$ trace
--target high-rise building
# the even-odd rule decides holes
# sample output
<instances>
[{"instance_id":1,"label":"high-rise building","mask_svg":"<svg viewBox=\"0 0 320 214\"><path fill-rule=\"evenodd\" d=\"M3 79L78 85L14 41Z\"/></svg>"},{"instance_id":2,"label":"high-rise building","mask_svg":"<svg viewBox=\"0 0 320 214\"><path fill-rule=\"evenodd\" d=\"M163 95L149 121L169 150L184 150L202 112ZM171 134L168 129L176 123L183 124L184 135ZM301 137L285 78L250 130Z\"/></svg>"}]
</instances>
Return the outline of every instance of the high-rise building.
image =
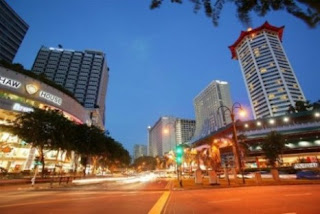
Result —
<instances>
[{"instance_id":1,"label":"high-rise building","mask_svg":"<svg viewBox=\"0 0 320 214\"><path fill-rule=\"evenodd\" d=\"M93 124L102 128L104 127L105 117L105 100L107 88L109 73L106 63L105 55L103 52L90 50L81 51L77 51L59 48L50 48L42 46L39 51L32 68L32 71L37 74L44 74L49 79L62 86L74 94L75 98L90 112Z\"/></svg>"},{"instance_id":2,"label":"high-rise building","mask_svg":"<svg viewBox=\"0 0 320 214\"><path fill-rule=\"evenodd\" d=\"M179 118L171 117L162 117L149 129L149 155L154 157L157 156L162 156L170 151L174 151L176 145L190 141L194 133L195 127L195 121L193 120Z\"/></svg>"},{"instance_id":3,"label":"high-rise building","mask_svg":"<svg viewBox=\"0 0 320 214\"><path fill-rule=\"evenodd\" d=\"M134 147L134 157L133 161L134 160L140 157L148 155L147 154L147 146L142 144L135 144Z\"/></svg>"},{"instance_id":4,"label":"high-rise building","mask_svg":"<svg viewBox=\"0 0 320 214\"><path fill-rule=\"evenodd\" d=\"M223 109L218 107L225 106L232 109L232 100L231 100L229 84L224 81L214 80L194 98L194 104L196 119L196 128L193 140L194 139L198 139L206 136L212 132L215 131L231 122L231 118L229 113L224 114Z\"/></svg>"},{"instance_id":5,"label":"high-rise building","mask_svg":"<svg viewBox=\"0 0 320 214\"><path fill-rule=\"evenodd\" d=\"M0 0L0 60L4 60L8 62L12 62L20 46L29 27L27 23L3 0Z\"/></svg>"},{"instance_id":6,"label":"high-rise building","mask_svg":"<svg viewBox=\"0 0 320 214\"><path fill-rule=\"evenodd\" d=\"M271 26L267 21L261 26L254 29L248 29L248 31L242 31L239 37L233 45L229 46L232 54L232 58L239 60L240 65L253 111L254 118L261 118L282 115L286 113L290 105L294 106L296 101L305 101L305 97L292 68L281 43L283 34L284 26L280 27Z\"/></svg>"}]
</instances>

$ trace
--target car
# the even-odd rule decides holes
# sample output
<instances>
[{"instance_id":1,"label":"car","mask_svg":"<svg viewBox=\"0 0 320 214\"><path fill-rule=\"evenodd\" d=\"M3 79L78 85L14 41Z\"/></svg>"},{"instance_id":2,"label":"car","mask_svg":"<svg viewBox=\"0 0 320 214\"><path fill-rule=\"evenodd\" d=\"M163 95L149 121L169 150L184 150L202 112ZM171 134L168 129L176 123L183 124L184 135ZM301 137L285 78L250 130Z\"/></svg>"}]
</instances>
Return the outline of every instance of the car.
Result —
<instances>
[{"instance_id":1,"label":"car","mask_svg":"<svg viewBox=\"0 0 320 214\"><path fill-rule=\"evenodd\" d=\"M296 173L296 178L299 179L320 179L320 172L318 171L306 170L302 170L304 171L300 171Z\"/></svg>"}]
</instances>

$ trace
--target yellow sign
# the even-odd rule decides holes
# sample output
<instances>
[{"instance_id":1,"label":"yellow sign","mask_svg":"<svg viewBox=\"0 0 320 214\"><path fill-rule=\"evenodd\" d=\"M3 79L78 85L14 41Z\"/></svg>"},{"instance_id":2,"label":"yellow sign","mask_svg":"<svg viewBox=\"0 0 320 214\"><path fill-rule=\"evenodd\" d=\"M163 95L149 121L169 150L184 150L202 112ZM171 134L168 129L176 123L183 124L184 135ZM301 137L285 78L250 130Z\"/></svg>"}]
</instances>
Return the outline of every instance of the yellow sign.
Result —
<instances>
[{"instance_id":1,"label":"yellow sign","mask_svg":"<svg viewBox=\"0 0 320 214\"><path fill-rule=\"evenodd\" d=\"M27 84L26 87L27 92L31 95L36 93L38 90L38 89L35 85L29 84Z\"/></svg>"}]
</instances>

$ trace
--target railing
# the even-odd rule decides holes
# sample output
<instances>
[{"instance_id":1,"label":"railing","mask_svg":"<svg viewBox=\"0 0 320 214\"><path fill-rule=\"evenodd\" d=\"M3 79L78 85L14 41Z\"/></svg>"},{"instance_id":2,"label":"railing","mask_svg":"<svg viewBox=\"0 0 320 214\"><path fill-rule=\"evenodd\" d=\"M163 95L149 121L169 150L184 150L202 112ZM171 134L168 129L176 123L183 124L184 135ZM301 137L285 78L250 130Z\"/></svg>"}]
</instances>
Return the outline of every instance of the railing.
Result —
<instances>
[{"instance_id":1,"label":"railing","mask_svg":"<svg viewBox=\"0 0 320 214\"><path fill-rule=\"evenodd\" d=\"M241 131L237 132L240 134L244 134L249 136L251 135L258 134L262 134L267 133L273 130L280 131L286 131L300 129L316 127L318 127L320 126L320 122L308 122L310 123L292 124L284 126L280 126L270 127L254 130L245 131Z\"/></svg>"}]
</instances>

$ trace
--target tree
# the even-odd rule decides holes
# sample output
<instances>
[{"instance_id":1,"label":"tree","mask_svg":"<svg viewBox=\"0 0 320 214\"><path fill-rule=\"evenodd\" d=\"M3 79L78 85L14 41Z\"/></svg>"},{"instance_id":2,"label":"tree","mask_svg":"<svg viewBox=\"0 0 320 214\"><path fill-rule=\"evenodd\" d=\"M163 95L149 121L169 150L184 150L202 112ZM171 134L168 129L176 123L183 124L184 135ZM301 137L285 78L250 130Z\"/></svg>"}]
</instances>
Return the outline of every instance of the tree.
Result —
<instances>
[{"instance_id":1,"label":"tree","mask_svg":"<svg viewBox=\"0 0 320 214\"><path fill-rule=\"evenodd\" d=\"M242 163L244 166L244 161L246 157L250 151L249 149L249 145L245 142L247 138L247 136L242 134L238 136L238 140L240 153L241 157Z\"/></svg>"},{"instance_id":2,"label":"tree","mask_svg":"<svg viewBox=\"0 0 320 214\"><path fill-rule=\"evenodd\" d=\"M291 114L296 112L296 110L294 106L290 105L289 106L287 112L287 113Z\"/></svg>"},{"instance_id":3,"label":"tree","mask_svg":"<svg viewBox=\"0 0 320 214\"><path fill-rule=\"evenodd\" d=\"M312 104L312 109L315 110L320 110L320 100L317 101L313 103Z\"/></svg>"},{"instance_id":4,"label":"tree","mask_svg":"<svg viewBox=\"0 0 320 214\"><path fill-rule=\"evenodd\" d=\"M136 159L135 160L133 165L135 165L133 166L139 170L145 171L148 170L154 170L156 167L156 159L154 157L150 156L142 156Z\"/></svg>"},{"instance_id":5,"label":"tree","mask_svg":"<svg viewBox=\"0 0 320 214\"><path fill-rule=\"evenodd\" d=\"M276 167L276 163L281 161L280 160L279 155L283 153L283 151L285 148L285 141L283 137L279 132L275 131L271 131L266 137L261 146L266 158L267 158L270 165L274 168Z\"/></svg>"},{"instance_id":6,"label":"tree","mask_svg":"<svg viewBox=\"0 0 320 214\"><path fill-rule=\"evenodd\" d=\"M296 101L295 104L295 108L296 112L301 112L308 111L310 107L311 107L313 106L309 103L311 102L307 100L308 101Z\"/></svg>"},{"instance_id":7,"label":"tree","mask_svg":"<svg viewBox=\"0 0 320 214\"><path fill-rule=\"evenodd\" d=\"M315 28L319 24L320 20L320 5L318 1L314 0L190 0L194 5L194 12L197 12L203 8L204 11L207 17L211 18L214 26L218 25L220 14L225 4L225 3L229 2L235 4L237 11L237 16L241 22L249 26L251 25L251 21L250 12L253 12L262 17L266 15L270 12L275 11L286 10L290 14L303 21L310 27ZM159 8L164 0L151 0L150 8L152 9ZM172 3L179 3L181 4L184 0L171 0Z\"/></svg>"},{"instance_id":8,"label":"tree","mask_svg":"<svg viewBox=\"0 0 320 214\"><path fill-rule=\"evenodd\" d=\"M67 142L67 138L69 127L71 124L63 115L61 112L54 110L48 110L34 109L34 112L27 112L19 114L13 124L6 127L11 133L18 136L22 140L29 144L33 147L37 148L40 156L39 158L42 165L42 176L44 175L45 163L45 150L51 150L60 148L67 149L71 148Z\"/></svg>"}]
</instances>

